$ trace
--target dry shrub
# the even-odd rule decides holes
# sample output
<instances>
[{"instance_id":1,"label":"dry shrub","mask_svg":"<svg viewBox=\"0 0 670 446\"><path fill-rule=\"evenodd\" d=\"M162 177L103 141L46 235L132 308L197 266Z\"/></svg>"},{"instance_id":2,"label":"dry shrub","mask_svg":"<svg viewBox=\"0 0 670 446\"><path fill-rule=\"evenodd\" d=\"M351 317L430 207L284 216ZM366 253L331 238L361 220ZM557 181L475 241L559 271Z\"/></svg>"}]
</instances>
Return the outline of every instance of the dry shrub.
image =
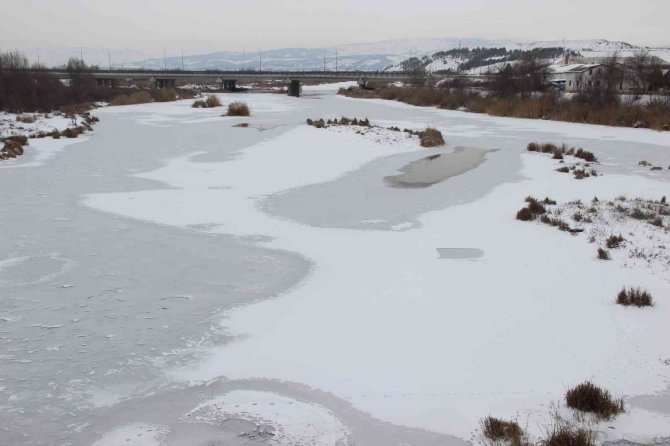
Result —
<instances>
[{"instance_id":1,"label":"dry shrub","mask_svg":"<svg viewBox=\"0 0 670 446\"><path fill-rule=\"evenodd\" d=\"M611 258L610 253L606 250L602 248L598 248L598 258L602 260L611 260Z\"/></svg>"},{"instance_id":2,"label":"dry shrub","mask_svg":"<svg viewBox=\"0 0 670 446\"><path fill-rule=\"evenodd\" d=\"M531 212L527 207L523 208L517 212L516 218L517 220L526 221L530 221L535 220L536 216L536 215Z\"/></svg>"},{"instance_id":3,"label":"dry shrub","mask_svg":"<svg viewBox=\"0 0 670 446\"><path fill-rule=\"evenodd\" d=\"M6 138L5 137L5 141L15 143L21 146L24 146L28 144L28 137L24 135L13 135Z\"/></svg>"},{"instance_id":4,"label":"dry shrub","mask_svg":"<svg viewBox=\"0 0 670 446\"><path fill-rule=\"evenodd\" d=\"M615 249L619 248L624 241L624 238L620 235L617 236L613 235L606 239L606 246L610 249Z\"/></svg>"},{"instance_id":5,"label":"dry shrub","mask_svg":"<svg viewBox=\"0 0 670 446\"><path fill-rule=\"evenodd\" d=\"M592 152L586 151L580 148L581 149L578 149L574 155L576 157L584 160L588 162L595 162L598 160Z\"/></svg>"},{"instance_id":6,"label":"dry shrub","mask_svg":"<svg viewBox=\"0 0 670 446\"><path fill-rule=\"evenodd\" d=\"M506 443L512 446L521 446L527 444L526 434L516 421L508 421L488 416L481 421L481 425L482 433L485 439L495 444Z\"/></svg>"},{"instance_id":7,"label":"dry shrub","mask_svg":"<svg viewBox=\"0 0 670 446\"><path fill-rule=\"evenodd\" d=\"M527 149L528 151L535 152L540 152L540 146L538 143L532 142L528 144Z\"/></svg>"},{"instance_id":8,"label":"dry shrub","mask_svg":"<svg viewBox=\"0 0 670 446\"><path fill-rule=\"evenodd\" d=\"M517 212L516 219L523 221L533 221L540 215L546 214L546 209L544 205L536 199L530 196L528 196L525 200L528 205ZM556 204L552 199L546 198L545 200L548 204L552 203Z\"/></svg>"},{"instance_id":9,"label":"dry shrub","mask_svg":"<svg viewBox=\"0 0 670 446\"><path fill-rule=\"evenodd\" d=\"M630 289L623 288L619 293L616 300L617 304L625 306L648 307L653 306L653 299L651 295L648 291L637 288L628 288Z\"/></svg>"},{"instance_id":10,"label":"dry shrub","mask_svg":"<svg viewBox=\"0 0 670 446\"><path fill-rule=\"evenodd\" d=\"M146 91L140 91L127 95L126 94L117 96L110 101L110 105L115 106L131 105L149 103L153 101L152 96Z\"/></svg>"},{"instance_id":11,"label":"dry shrub","mask_svg":"<svg viewBox=\"0 0 670 446\"><path fill-rule=\"evenodd\" d=\"M228 105L228 109L227 116L250 116L251 114L249 106L243 102L233 102Z\"/></svg>"},{"instance_id":12,"label":"dry shrub","mask_svg":"<svg viewBox=\"0 0 670 446\"><path fill-rule=\"evenodd\" d=\"M20 156L24 153L23 144L17 141L10 141L5 142L4 146L0 152L5 155L4 159L5 158Z\"/></svg>"},{"instance_id":13,"label":"dry shrub","mask_svg":"<svg viewBox=\"0 0 670 446\"><path fill-rule=\"evenodd\" d=\"M208 95L205 101L206 106L209 108L221 107L221 104L219 99L217 95L212 94Z\"/></svg>"},{"instance_id":14,"label":"dry shrub","mask_svg":"<svg viewBox=\"0 0 670 446\"><path fill-rule=\"evenodd\" d=\"M171 102L177 100L177 94L175 90L171 88L160 89L154 90L154 97L157 102Z\"/></svg>"},{"instance_id":15,"label":"dry shrub","mask_svg":"<svg viewBox=\"0 0 670 446\"><path fill-rule=\"evenodd\" d=\"M592 431L581 427L575 426L567 422L561 422L554 425L548 433L546 438L541 442L542 446L594 446L595 442L595 436Z\"/></svg>"},{"instance_id":16,"label":"dry shrub","mask_svg":"<svg viewBox=\"0 0 670 446\"><path fill-rule=\"evenodd\" d=\"M658 216L657 216L650 220L649 219L649 223L660 228L663 228L664 226L662 217Z\"/></svg>"},{"instance_id":17,"label":"dry shrub","mask_svg":"<svg viewBox=\"0 0 670 446\"><path fill-rule=\"evenodd\" d=\"M445 141L441 132L435 128L428 127L424 131L419 132L420 144L423 147L429 148L442 146L445 145Z\"/></svg>"},{"instance_id":18,"label":"dry shrub","mask_svg":"<svg viewBox=\"0 0 670 446\"><path fill-rule=\"evenodd\" d=\"M192 108L207 108L207 105L205 101L203 100L197 100L192 104Z\"/></svg>"},{"instance_id":19,"label":"dry shrub","mask_svg":"<svg viewBox=\"0 0 670 446\"><path fill-rule=\"evenodd\" d=\"M624 403L622 398L614 399L608 391L588 381L587 381L567 391L565 398L567 406L578 411L594 414L598 419L609 420L620 414L625 412Z\"/></svg>"},{"instance_id":20,"label":"dry shrub","mask_svg":"<svg viewBox=\"0 0 670 446\"><path fill-rule=\"evenodd\" d=\"M569 173L570 171L570 169L566 166L562 166L564 167L557 168L556 171L562 173Z\"/></svg>"},{"instance_id":21,"label":"dry shrub","mask_svg":"<svg viewBox=\"0 0 670 446\"><path fill-rule=\"evenodd\" d=\"M29 115L17 115L16 120L18 122L20 122L26 124L31 124L35 122L35 118L33 116Z\"/></svg>"}]
</instances>

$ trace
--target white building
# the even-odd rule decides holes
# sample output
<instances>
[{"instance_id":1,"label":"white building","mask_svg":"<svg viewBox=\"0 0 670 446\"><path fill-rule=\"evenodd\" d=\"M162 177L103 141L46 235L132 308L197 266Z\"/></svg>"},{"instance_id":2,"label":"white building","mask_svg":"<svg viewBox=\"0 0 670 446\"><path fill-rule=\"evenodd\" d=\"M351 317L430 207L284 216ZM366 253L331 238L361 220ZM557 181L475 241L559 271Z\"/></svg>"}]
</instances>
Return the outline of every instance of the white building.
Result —
<instances>
[{"instance_id":1,"label":"white building","mask_svg":"<svg viewBox=\"0 0 670 446\"><path fill-rule=\"evenodd\" d=\"M575 92L594 87L599 87L601 82L600 78L604 73L604 67L600 64L571 64L567 65L557 65L550 67L549 82L560 84L563 83L565 91L571 92Z\"/></svg>"}]
</instances>

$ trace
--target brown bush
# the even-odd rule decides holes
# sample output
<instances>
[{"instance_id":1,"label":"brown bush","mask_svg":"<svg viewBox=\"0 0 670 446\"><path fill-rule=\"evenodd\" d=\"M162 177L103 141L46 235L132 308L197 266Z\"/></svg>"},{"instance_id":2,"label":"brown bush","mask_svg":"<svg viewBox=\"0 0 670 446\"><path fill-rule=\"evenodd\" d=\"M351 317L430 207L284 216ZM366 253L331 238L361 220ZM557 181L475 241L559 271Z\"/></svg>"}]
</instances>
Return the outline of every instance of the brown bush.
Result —
<instances>
[{"instance_id":1,"label":"brown bush","mask_svg":"<svg viewBox=\"0 0 670 446\"><path fill-rule=\"evenodd\" d=\"M616 300L617 304L625 306L648 307L653 305L653 299L650 293L646 291L639 288L628 288L630 289L623 288L619 293Z\"/></svg>"},{"instance_id":2,"label":"brown bush","mask_svg":"<svg viewBox=\"0 0 670 446\"><path fill-rule=\"evenodd\" d=\"M16 120L18 122L24 123L26 124L30 124L35 122L35 118L33 116L29 115L17 115Z\"/></svg>"},{"instance_id":3,"label":"brown bush","mask_svg":"<svg viewBox=\"0 0 670 446\"><path fill-rule=\"evenodd\" d=\"M592 152L586 151L580 148L581 149L578 149L574 155L576 157L584 160L588 162L595 162L598 160Z\"/></svg>"},{"instance_id":4,"label":"brown bush","mask_svg":"<svg viewBox=\"0 0 670 446\"><path fill-rule=\"evenodd\" d=\"M219 96L213 95L215 94L211 94L209 95L208 95L205 101L206 104L208 108L213 108L222 106L221 105L221 103L218 97Z\"/></svg>"},{"instance_id":5,"label":"brown bush","mask_svg":"<svg viewBox=\"0 0 670 446\"><path fill-rule=\"evenodd\" d=\"M604 420L609 420L620 414L625 412L623 399L614 399L608 391L588 381L587 381L567 391L565 398L567 407L580 411L593 414L598 418Z\"/></svg>"},{"instance_id":6,"label":"brown bush","mask_svg":"<svg viewBox=\"0 0 670 446\"><path fill-rule=\"evenodd\" d=\"M484 438L496 444L503 442L511 445L512 446L520 446L526 443L525 438L526 434L516 421L508 421L489 416L481 421L481 427Z\"/></svg>"},{"instance_id":7,"label":"brown bush","mask_svg":"<svg viewBox=\"0 0 670 446\"><path fill-rule=\"evenodd\" d=\"M624 238L620 235L617 236L613 235L606 239L606 246L610 249L615 249L619 248L624 241Z\"/></svg>"},{"instance_id":8,"label":"brown bush","mask_svg":"<svg viewBox=\"0 0 670 446\"><path fill-rule=\"evenodd\" d=\"M595 446L595 436L593 432L584 428L575 426L565 422L554 425L540 445L545 446Z\"/></svg>"},{"instance_id":9,"label":"brown bush","mask_svg":"<svg viewBox=\"0 0 670 446\"><path fill-rule=\"evenodd\" d=\"M516 217L517 220L526 221L530 221L535 220L536 216L529 208L525 207L523 208L517 212Z\"/></svg>"},{"instance_id":10,"label":"brown bush","mask_svg":"<svg viewBox=\"0 0 670 446\"><path fill-rule=\"evenodd\" d=\"M207 108L207 105L205 101L203 100L197 100L192 104L192 108Z\"/></svg>"},{"instance_id":11,"label":"brown bush","mask_svg":"<svg viewBox=\"0 0 670 446\"><path fill-rule=\"evenodd\" d=\"M250 109L246 103L242 102L233 102L228 105L228 109L227 116L250 116L251 114Z\"/></svg>"},{"instance_id":12,"label":"brown bush","mask_svg":"<svg viewBox=\"0 0 670 446\"><path fill-rule=\"evenodd\" d=\"M6 138L4 139L8 142L12 142L22 146L24 146L28 144L28 137L24 135L13 135Z\"/></svg>"},{"instance_id":13,"label":"brown bush","mask_svg":"<svg viewBox=\"0 0 670 446\"><path fill-rule=\"evenodd\" d=\"M445 145L445 141L441 132L435 128L428 127L424 131L419 132L420 144L423 147L429 148L442 146Z\"/></svg>"},{"instance_id":14,"label":"brown bush","mask_svg":"<svg viewBox=\"0 0 670 446\"><path fill-rule=\"evenodd\" d=\"M17 141L10 141L5 142L4 146L0 152L9 156L14 157L22 155L24 153L23 144Z\"/></svg>"},{"instance_id":15,"label":"brown bush","mask_svg":"<svg viewBox=\"0 0 670 446\"><path fill-rule=\"evenodd\" d=\"M153 91L153 96L157 102L171 102L177 100L177 94L175 90L171 88L166 88L162 89L157 89Z\"/></svg>"},{"instance_id":16,"label":"brown bush","mask_svg":"<svg viewBox=\"0 0 670 446\"><path fill-rule=\"evenodd\" d=\"M125 94L114 97L110 102L110 106L116 106L131 105L149 103L153 101L152 95L145 91L139 91L128 95Z\"/></svg>"},{"instance_id":17,"label":"brown bush","mask_svg":"<svg viewBox=\"0 0 670 446\"><path fill-rule=\"evenodd\" d=\"M602 260L611 260L611 258L610 254L607 250L600 248L598 248L598 258Z\"/></svg>"},{"instance_id":18,"label":"brown bush","mask_svg":"<svg viewBox=\"0 0 670 446\"><path fill-rule=\"evenodd\" d=\"M653 225L658 227L663 228L664 226L662 217L658 216L657 216L650 220L649 219L649 223Z\"/></svg>"}]
</instances>

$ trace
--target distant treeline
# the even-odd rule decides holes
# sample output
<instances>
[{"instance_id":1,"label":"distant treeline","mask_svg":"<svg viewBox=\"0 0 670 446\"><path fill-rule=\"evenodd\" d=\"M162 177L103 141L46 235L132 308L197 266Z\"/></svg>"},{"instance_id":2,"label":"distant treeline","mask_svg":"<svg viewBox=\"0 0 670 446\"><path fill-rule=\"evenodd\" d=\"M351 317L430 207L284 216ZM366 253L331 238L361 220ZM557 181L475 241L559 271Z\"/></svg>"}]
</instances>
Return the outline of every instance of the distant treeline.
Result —
<instances>
[{"instance_id":1,"label":"distant treeline","mask_svg":"<svg viewBox=\"0 0 670 446\"><path fill-rule=\"evenodd\" d=\"M20 71L32 68L41 68L35 65L31 66L25 56L17 52L0 53L0 110L14 112L22 112L51 111L67 105L82 104L109 99L111 93L109 89L99 88L94 78L82 72L87 68L83 62L77 59L70 59L67 68L72 74L72 78L67 86L51 73Z\"/></svg>"}]
</instances>

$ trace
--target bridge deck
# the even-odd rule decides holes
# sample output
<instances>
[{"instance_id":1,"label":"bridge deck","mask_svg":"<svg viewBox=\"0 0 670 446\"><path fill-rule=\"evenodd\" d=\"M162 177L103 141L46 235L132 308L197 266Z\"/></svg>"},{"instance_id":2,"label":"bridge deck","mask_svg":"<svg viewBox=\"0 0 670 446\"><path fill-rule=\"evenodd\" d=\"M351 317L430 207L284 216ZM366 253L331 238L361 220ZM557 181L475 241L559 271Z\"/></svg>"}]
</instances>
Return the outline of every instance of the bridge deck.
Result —
<instances>
[{"instance_id":1,"label":"bridge deck","mask_svg":"<svg viewBox=\"0 0 670 446\"><path fill-rule=\"evenodd\" d=\"M164 80L195 79L215 81L228 80L317 80L325 80L355 81L360 80L408 81L427 78L425 74L412 72L349 71L220 71L216 70L200 71L162 70L89 70L82 72L99 79L125 79L144 80L159 79ZM49 72L61 78L71 78L73 74L65 70L50 69L41 71Z\"/></svg>"}]
</instances>

